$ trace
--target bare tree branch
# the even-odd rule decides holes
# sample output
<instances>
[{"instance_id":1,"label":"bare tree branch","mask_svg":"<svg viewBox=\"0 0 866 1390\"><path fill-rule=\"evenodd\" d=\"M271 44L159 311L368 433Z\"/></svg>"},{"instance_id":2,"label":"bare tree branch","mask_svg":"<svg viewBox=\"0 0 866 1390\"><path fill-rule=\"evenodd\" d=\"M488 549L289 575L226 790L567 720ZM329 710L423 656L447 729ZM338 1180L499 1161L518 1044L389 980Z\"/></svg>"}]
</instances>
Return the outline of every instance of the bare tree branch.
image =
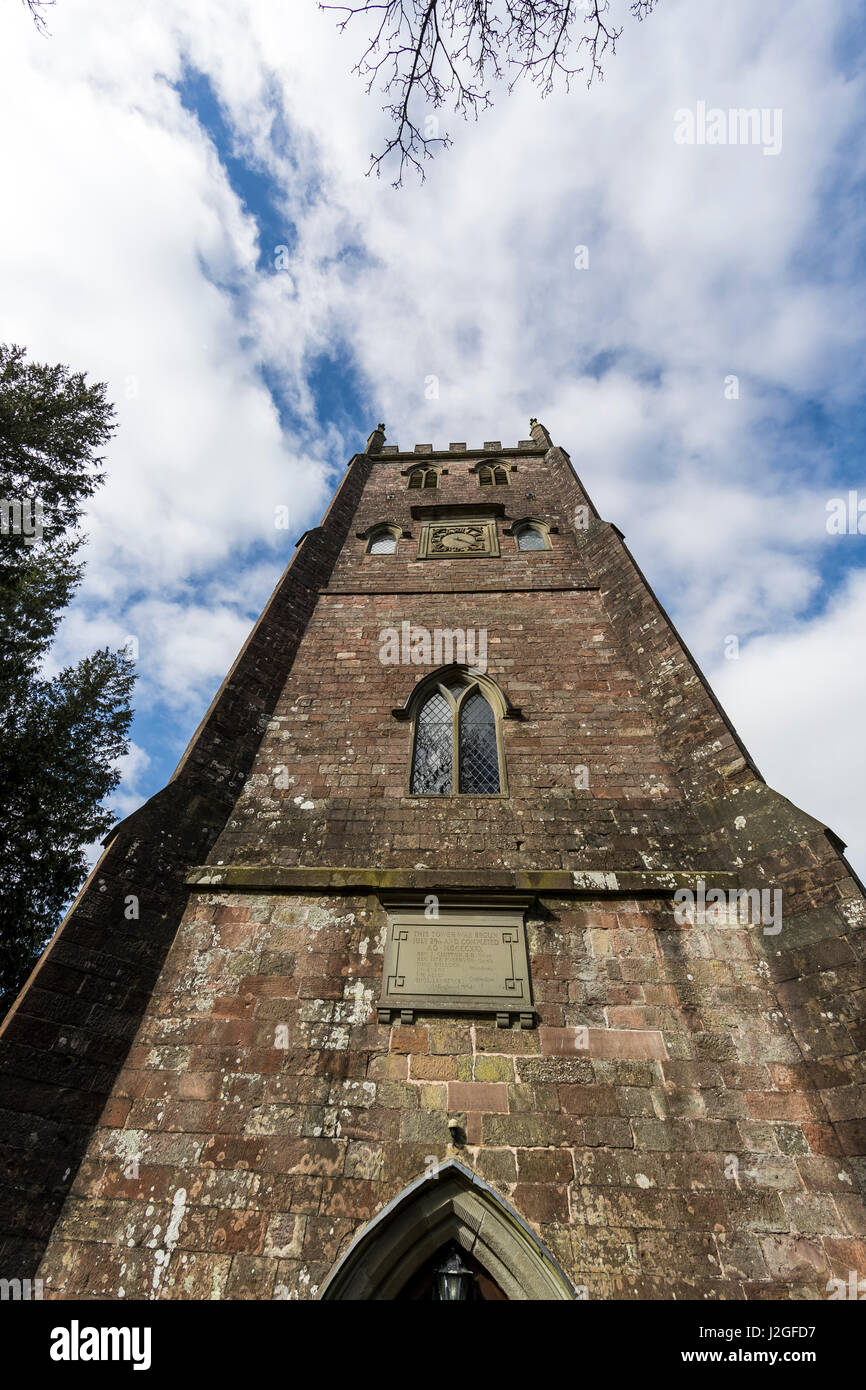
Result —
<instances>
[{"instance_id":1,"label":"bare tree branch","mask_svg":"<svg viewBox=\"0 0 866 1390\"><path fill-rule=\"evenodd\" d=\"M47 27L47 20L43 12L46 9L53 7L55 0L23 0L24 5L28 9L36 27L39 32L47 35L49 31Z\"/></svg>"},{"instance_id":2,"label":"bare tree branch","mask_svg":"<svg viewBox=\"0 0 866 1390\"><path fill-rule=\"evenodd\" d=\"M399 161L394 187L400 187L407 166L424 178L423 161L431 157L437 146L446 147L452 143L447 133L440 135L437 111L449 100L462 118L475 117L492 104L490 84L509 74L508 91L527 75L543 97L553 92L558 77L567 92L572 77L587 71L587 85L603 77L603 59L614 55L622 30L609 21L610 0L366 0L362 3L328 4L321 0L319 7L342 15L337 27L342 33L353 20L365 15L371 23L367 44L353 70L365 80L368 94L377 88L387 99L383 108L393 121L393 132L379 155L371 155L370 172L379 173L392 155ZM641 21L653 11L658 0L631 0L630 13Z\"/></svg>"}]
</instances>

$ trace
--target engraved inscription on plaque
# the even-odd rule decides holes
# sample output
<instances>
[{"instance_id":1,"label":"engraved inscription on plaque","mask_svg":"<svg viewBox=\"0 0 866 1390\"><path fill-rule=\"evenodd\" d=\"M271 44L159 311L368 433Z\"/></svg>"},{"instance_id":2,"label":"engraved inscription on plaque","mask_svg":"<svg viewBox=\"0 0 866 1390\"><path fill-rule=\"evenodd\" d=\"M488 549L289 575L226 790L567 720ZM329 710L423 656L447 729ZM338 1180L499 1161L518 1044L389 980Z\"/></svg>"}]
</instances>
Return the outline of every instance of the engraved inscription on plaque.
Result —
<instances>
[{"instance_id":1,"label":"engraved inscription on plaque","mask_svg":"<svg viewBox=\"0 0 866 1390\"><path fill-rule=\"evenodd\" d=\"M521 1002L525 997L526 983L519 961L515 962L515 948L520 946L518 933L512 928L465 927L431 923L422 927L404 928L395 933L394 972L387 981L388 992L404 996L408 993L435 996L486 996L497 999L509 998Z\"/></svg>"},{"instance_id":2,"label":"engraved inscription on plaque","mask_svg":"<svg viewBox=\"0 0 866 1390\"><path fill-rule=\"evenodd\" d=\"M533 1015L522 905L488 907L441 906L438 917L430 921L416 905L390 907L385 955L383 989L379 1010L398 1009L403 1013L416 1009L505 1014Z\"/></svg>"}]
</instances>

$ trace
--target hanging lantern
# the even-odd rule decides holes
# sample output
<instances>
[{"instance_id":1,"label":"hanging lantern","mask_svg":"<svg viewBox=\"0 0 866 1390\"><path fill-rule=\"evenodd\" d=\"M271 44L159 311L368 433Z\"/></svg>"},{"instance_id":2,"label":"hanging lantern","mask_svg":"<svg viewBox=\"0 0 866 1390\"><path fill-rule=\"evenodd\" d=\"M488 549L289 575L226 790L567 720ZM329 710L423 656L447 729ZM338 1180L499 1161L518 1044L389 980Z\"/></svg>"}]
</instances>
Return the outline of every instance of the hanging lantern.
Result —
<instances>
[{"instance_id":1,"label":"hanging lantern","mask_svg":"<svg viewBox=\"0 0 866 1390\"><path fill-rule=\"evenodd\" d=\"M464 1301L469 1300L473 1277L472 1272L463 1265L458 1249L454 1246L443 1263L437 1268L435 1276L435 1286L439 1300L448 1301Z\"/></svg>"}]
</instances>

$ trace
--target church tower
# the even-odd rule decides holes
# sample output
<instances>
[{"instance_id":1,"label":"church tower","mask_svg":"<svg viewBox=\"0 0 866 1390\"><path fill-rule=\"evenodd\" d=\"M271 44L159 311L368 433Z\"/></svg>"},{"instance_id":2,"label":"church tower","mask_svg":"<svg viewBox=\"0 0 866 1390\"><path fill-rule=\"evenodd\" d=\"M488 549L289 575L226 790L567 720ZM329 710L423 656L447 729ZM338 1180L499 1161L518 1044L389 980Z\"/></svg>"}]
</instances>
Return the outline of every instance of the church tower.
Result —
<instances>
[{"instance_id":1,"label":"church tower","mask_svg":"<svg viewBox=\"0 0 866 1390\"><path fill-rule=\"evenodd\" d=\"M835 1282L864 1277L863 893L835 834L768 787L627 549L621 531L599 517L564 451L534 419L527 440L399 451L378 427L349 465L321 525L307 533L167 786L112 832L103 855L5 1023L0 1042L3 1167L0 1268L43 1281L44 1297L196 1299L579 1299L830 1298Z\"/></svg>"}]
</instances>

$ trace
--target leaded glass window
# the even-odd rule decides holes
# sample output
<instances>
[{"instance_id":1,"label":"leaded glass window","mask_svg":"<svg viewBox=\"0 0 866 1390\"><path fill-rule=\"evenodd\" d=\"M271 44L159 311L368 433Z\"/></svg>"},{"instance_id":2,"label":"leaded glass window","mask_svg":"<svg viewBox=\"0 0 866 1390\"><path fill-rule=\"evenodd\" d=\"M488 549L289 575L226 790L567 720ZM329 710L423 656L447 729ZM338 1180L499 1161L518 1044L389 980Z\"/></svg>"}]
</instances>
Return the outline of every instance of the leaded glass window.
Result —
<instances>
[{"instance_id":1,"label":"leaded glass window","mask_svg":"<svg viewBox=\"0 0 866 1390\"><path fill-rule=\"evenodd\" d=\"M373 554L390 554L395 552L397 547L397 537L390 531L383 530L374 533L370 541L368 549L368 553Z\"/></svg>"},{"instance_id":2,"label":"leaded glass window","mask_svg":"<svg viewBox=\"0 0 866 1390\"><path fill-rule=\"evenodd\" d=\"M547 549L545 538L541 530L537 526L528 525L521 528L517 536L518 549L525 551L534 551Z\"/></svg>"},{"instance_id":3,"label":"leaded glass window","mask_svg":"<svg viewBox=\"0 0 866 1390\"><path fill-rule=\"evenodd\" d=\"M451 795L455 793L497 795L502 791L497 717L492 706L475 681L458 675L451 677L433 690L420 706L416 718L410 789L412 793Z\"/></svg>"},{"instance_id":4,"label":"leaded glass window","mask_svg":"<svg viewBox=\"0 0 866 1390\"><path fill-rule=\"evenodd\" d=\"M498 793L500 789L498 755L495 718L492 708L484 697L476 690L463 700L459 712L459 791L465 793Z\"/></svg>"},{"instance_id":5,"label":"leaded glass window","mask_svg":"<svg viewBox=\"0 0 866 1390\"><path fill-rule=\"evenodd\" d=\"M420 709L416 722L415 745L412 774L412 792L449 794L452 788L453 713L447 698L439 692L434 692Z\"/></svg>"}]
</instances>

